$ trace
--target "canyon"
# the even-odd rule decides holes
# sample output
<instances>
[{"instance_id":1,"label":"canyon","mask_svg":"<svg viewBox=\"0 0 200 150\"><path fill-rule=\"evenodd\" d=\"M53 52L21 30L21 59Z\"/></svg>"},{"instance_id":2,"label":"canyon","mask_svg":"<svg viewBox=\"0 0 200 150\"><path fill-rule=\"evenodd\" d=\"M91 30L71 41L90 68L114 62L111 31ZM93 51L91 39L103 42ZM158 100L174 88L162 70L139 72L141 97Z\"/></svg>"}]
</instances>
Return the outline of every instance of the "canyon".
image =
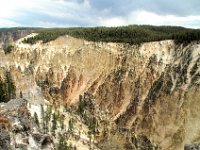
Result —
<instances>
[{"instance_id":1,"label":"canyon","mask_svg":"<svg viewBox=\"0 0 200 150\"><path fill-rule=\"evenodd\" d=\"M14 39L12 33L6 34L1 34L0 43L0 79L5 79L5 71L9 71L16 87L16 98L7 103L0 103L0 149L15 149L19 148L30 149L56 149L62 136L65 132L69 137L68 142L78 149L94 149L111 150L119 149L152 150L156 149L167 150L176 150L191 149L200 143L200 73L200 45L198 41L187 44L176 43L172 40L167 40L143 43L136 45L132 45L124 43L104 42L94 42L76 38L68 35L62 36L53 41L46 43L38 42L32 45L23 43L24 39L38 35L30 31L27 32L23 31ZM87 118L93 118L95 126L94 131L90 129L91 123L87 124L83 114L76 112L83 100L85 109L83 111ZM52 120L54 114L58 114L59 118L64 117L63 121L58 122L55 131L50 131L54 124ZM3 45L7 42L13 46L13 50L9 53L5 53ZM48 111L51 116L46 126L49 130L45 130L44 116ZM36 112L40 125L38 126L33 120ZM74 120L73 131L69 131L71 119ZM3 143L7 142L7 148Z\"/></svg>"}]
</instances>

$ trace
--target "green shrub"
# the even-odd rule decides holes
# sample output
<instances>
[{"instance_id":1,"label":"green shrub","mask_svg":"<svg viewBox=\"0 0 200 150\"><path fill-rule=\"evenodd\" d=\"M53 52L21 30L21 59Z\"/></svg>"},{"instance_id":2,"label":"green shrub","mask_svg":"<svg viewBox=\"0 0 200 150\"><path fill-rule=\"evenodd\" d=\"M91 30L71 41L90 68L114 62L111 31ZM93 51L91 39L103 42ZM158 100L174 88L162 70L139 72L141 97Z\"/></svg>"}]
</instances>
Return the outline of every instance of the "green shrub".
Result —
<instances>
[{"instance_id":1,"label":"green shrub","mask_svg":"<svg viewBox=\"0 0 200 150\"><path fill-rule=\"evenodd\" d=\"M9 44L5 44L4 46L3 44L3 49L5 53L5 54L9 54L10 53L14 50L14 46Z\"/></svg>"}]
</instances>

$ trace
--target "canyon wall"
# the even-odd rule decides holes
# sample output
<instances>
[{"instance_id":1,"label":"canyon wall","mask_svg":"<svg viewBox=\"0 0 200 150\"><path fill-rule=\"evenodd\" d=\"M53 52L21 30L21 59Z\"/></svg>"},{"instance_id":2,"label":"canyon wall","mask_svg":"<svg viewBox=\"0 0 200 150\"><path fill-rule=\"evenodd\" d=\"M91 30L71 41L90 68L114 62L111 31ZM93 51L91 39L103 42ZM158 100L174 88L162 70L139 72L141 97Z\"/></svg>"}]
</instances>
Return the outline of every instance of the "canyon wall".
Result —
<instances>
[{"instance_id":1,"label":"canyon wall","mask_svg":"<svg viewBox=\"0 0 200 150\"><path fill-rule=\"evenodd\" d=\"M200 111L199 107L200 103L200 90L199 86L200 82L200 44L196 42L186 45L180 44L176 44L171 40L156 42L145 43L140 45L133 45L116 43L90 42L68 36L64 36L45 44L39 42L33 45L25 44L22 42L23 38L14 42L14 49L10 54L5 54L2 47L0 50L0 74L3 79L5 71L10 71L14 80L17 90L17 97L20 97L20 91L24 98L31 102L36 102L47 101L53 104L70 105L77 105L79 100L79 95L86 93L93 95L93 100L102 112L106 112L109 119L118 129L122 129L132 133L132 138L136 139L137 143L131 141L132 149L143 149L136 144L142 141L148 141L158 149L169 150L182 150L186 144L200 143ZM32 34L27 37L36 35Z\"/></svg>"}]
</instances>

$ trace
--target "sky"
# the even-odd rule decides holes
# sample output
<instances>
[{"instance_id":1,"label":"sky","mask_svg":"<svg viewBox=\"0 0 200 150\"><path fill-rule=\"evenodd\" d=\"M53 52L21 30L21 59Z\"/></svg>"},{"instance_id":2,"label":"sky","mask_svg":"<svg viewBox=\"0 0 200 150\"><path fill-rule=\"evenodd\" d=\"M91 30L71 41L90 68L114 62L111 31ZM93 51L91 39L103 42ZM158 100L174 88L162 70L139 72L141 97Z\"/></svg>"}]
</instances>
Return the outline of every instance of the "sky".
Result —
<instances>
[{"instance_id":1,"label":"sky","mask_svg":"<svg viewBox=\"0 0 200 150\"><path fill-rule=\"evenodd\" d=\"M192 28L200 28L200 0L134 0L0 0L0 27L58 27L97 26L121 26L133 24L165 25L169 25L182 26Z\"/></svg>"}]
</instances>

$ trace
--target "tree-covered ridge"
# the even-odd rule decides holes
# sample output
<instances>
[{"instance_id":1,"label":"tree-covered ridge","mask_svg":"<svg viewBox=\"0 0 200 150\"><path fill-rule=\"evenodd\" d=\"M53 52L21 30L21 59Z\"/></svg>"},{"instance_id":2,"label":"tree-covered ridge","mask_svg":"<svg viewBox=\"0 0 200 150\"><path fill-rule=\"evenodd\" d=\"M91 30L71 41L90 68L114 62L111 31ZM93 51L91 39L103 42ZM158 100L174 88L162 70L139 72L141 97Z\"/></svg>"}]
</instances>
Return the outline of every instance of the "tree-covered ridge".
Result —
<instances>
[{"instance_id":1,"label":"tree-covered ridge","mask_svg":"<svg viewBox=\"0 0 200 150\"><path fill-rule=\"evenodd\" d=\"M44 28L30 27L13 27L11 28L0 28L0 32L13 32L17 31L30 30L41 30Z\"/></svg>"},{"instance_id":2,"label":"tree-covered ridge","mask_svg":"<svg viewBox=\"0 0 200 150\"><path fill-rule=\"evenodd\" d=\"M34 44L38 41L43 41L43 43L46 43L50 41L54 40L60 36L66 35L70 35L70 36L87 40L97 42L116 42L120 43L139 44L144 42L148 42L166 40L172 39L179 43L188 43L193 41L200 40L200 30L198 29L192 29L180 27L170 26L160 26L140 25L129 25L131 26L115 27L90 27L86 28L82 27L76 28L71 28L49 29L43 29L37 30L39 34L37 36L29 38L24 40L24 43Z\"/></svg>"}]
</instances>

